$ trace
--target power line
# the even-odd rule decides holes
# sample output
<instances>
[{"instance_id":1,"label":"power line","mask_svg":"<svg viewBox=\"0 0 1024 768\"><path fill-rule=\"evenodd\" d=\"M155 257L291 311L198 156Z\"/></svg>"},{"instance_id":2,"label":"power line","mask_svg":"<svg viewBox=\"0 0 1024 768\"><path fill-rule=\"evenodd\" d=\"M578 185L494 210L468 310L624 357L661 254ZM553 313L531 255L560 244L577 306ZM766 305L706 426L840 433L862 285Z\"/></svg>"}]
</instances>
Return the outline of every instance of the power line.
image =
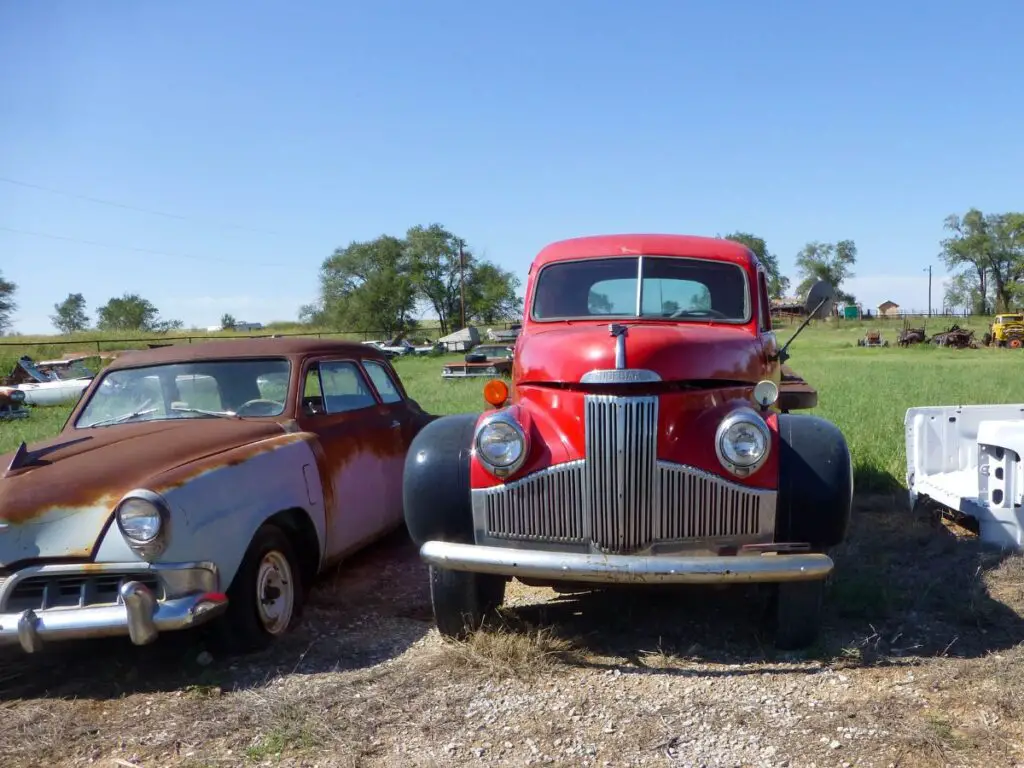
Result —
<instances>
[{"instance_id":1,"label":"power line","mask_svg":"<svg viewBox=\"0 0 1024 768\"><path fill-rule=\"evenodd\" d=\"M275 268L289 268L287 264L249 261L241 261L224 259L210 256L200 256L129 246L115 245L71 237L14 228L0 225L0 230L19 234L64 241L116 250L129 251L177 259L190 259L205 262L218 262L241 267L248 266Z\"/></svg>"},{"instance_id":2,"label":"power line","mask_svg":"<svg viewBox=\"0 0 1024 768\"><path fill-rule=\"evenodd\" d=\"M9 184L38 190L128 210L184 221L194 221L211 225L263 234L281 236L278 232L215 221L198 219L181 215L103 199L53 188L0 176L0 181Z\"/></svg>"}]
</instances>

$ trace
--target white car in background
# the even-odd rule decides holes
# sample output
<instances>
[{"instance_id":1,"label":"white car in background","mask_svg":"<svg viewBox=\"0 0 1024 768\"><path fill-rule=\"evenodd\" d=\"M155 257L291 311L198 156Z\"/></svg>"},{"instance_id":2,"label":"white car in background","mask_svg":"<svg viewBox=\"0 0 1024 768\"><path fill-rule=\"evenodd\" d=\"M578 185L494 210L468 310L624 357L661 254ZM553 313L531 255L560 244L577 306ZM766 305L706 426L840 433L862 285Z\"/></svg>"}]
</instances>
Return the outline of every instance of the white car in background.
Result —
<instances>
[{"instance_id":1,"label":"white car in background","mask_svg":"<svg viewBox=\"0 0 1024 768\"><path fill-rule=\"evenodd\" d=\"M400 339L387 342L375 341L365 341L361 343L373 346L392 356L417 355L424 355L432 353L437 345L414 345L406 339Z\"/></svg>"}]
</instances>

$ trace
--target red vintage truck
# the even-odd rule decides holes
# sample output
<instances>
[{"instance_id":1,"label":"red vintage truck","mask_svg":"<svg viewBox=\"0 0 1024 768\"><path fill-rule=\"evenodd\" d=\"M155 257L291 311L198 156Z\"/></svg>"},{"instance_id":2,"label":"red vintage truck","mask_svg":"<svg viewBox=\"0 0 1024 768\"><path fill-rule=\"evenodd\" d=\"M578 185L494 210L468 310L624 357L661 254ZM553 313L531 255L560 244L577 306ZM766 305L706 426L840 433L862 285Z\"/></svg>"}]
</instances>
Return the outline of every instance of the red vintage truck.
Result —
<instances>
[{"instance_id":1,"label":"red vintage truck","mask_svg":"<svg viewBox=\"0 0 1024 768\"><path fill-rule=\"evenodd\" d=\"M434 617L442 634L461 638L503 602L506 583L514 577L527 584L558 587L627 583L772 584L777 648L794 649L813 644L819 632L823 583L834 567L827 551L845 539L852 504L853 478L849 449L840 429L820 416L790 412L815 406L817 393L785 367L788 343L780 347L771 320L765 268L746 246L724 239L677 235L608 235L565 240L548 245L536 257L528 273L524 316L509 387L498 379L485 384L485 411L441 417L426 426L409 446L403 477L404 512L408 529L429 567ZM827 316L833 304L833 287L820 282L807 293L807 319Z\"/></svg>"}]
</instances>

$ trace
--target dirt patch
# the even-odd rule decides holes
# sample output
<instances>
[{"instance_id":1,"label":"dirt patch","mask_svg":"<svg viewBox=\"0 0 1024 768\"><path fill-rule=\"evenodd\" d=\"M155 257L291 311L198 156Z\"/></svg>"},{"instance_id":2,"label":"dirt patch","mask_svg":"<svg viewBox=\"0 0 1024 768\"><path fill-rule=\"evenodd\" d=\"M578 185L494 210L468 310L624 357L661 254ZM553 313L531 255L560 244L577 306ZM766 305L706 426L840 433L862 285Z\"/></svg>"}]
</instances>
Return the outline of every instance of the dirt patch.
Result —
<instances>
[{"instance_id":1,"label":"dirt patch","mask_svg":"<svg viewBox=\"0 0 1024 768\"><path fill-rule=\"evenodd\" d=\"M836 552L837 571L829 587L825 633L819 646L804 654L775 652L763 613L768 601L763 590L725 589L606 590L568 595L513 584L498 624L463 644L442 641L433 628L425 570L412 545L400 534L354 560L318 585L301 628L278 647L259 656L208 660L200 637L170 636L143 650L118 641L57 648L45 657L0 656L0 752L5 766L69 765L208 766L440 766L468 764L522 765L1009 766L1024 764L1024 559L986 551L969 537L955 537L932 517L907 511L898 497L858 498L850 541Z\"/></svg>"}]
</instances>

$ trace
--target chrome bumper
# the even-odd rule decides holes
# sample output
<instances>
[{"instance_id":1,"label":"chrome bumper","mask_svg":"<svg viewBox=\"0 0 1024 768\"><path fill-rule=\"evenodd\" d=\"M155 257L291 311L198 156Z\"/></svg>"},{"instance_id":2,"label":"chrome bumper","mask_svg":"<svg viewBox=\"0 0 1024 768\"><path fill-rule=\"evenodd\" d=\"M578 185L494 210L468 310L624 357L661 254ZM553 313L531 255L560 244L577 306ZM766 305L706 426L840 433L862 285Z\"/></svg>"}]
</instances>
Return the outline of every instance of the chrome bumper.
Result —
<instances>
[{"instance_id":1,"label":"chrome bumper","mask_svg":"<svg viewBox=\"0 0 1024 768\"><path fill-rule=\"evenodd\" d=\"M17 613L0 613L0 645L20 644L25 653L40 652L45 641L55 641L128 635L135 645L144 645L153 642L160 632L185 629L203 624L224 612L229 604L226 595L203 587L215 587L216 569L191 565L179 568L165 566L156 570L173 582L184 584L190 582L201 589L158 600L151 589L140 581L128 580L119 589L120 603L83 607L67 607L25 610ZM49 570L71 572L74 566L51 566ZM46 566L29 570L40 573ZM110 564L111 570L116 569L118 564Z\"/></svg>"},{"instance_id":2,"label":"chrome bumper","mask_svg":"<svg viewBox=\"0 0 1024 768\"><path fill-rule=\"evenodd\" d=\"M827 555L812 553L740 555L736 556L616 555L541 551L427 540L420 549L421 557L430 564L444 569L559 581L610 583L652 583L707 584L803 581L823 579L833 571L833 561Z\"/></svg>"}]
</instances>

